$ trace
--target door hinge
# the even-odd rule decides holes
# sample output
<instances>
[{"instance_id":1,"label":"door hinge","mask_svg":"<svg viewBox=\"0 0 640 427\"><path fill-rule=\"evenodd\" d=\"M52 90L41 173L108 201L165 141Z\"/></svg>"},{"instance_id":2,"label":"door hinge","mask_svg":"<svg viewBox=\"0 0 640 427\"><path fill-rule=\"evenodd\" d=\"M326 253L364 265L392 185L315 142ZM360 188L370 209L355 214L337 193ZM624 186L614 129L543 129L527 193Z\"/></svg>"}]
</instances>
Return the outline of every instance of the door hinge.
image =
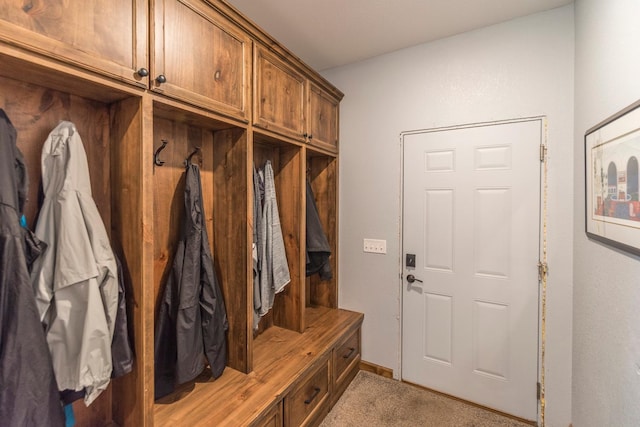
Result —
<instances>
[{"instance_id":1,"label":"door hinge","mask_svg":"<svg viewBox=\"0 0 640 427\"><path fill-rule=\"evenodd\" d=\"M542 391L542 387L540 382L537 382L537 392L536 390L537 396L537 397L538 402L541 398Z\"/></svg>"},{"instance_id":2,"label":"door hinge","mask_svg":"<svg viewBox=\"0 0 640 427\"><path fill-rule=\"evenodd\" d=\"M543 281L544 278L545 280L548 272L548 267L547 263L539 262L538 265L538 269L539 281Z\"/></svg>"},{"instance_id":3,"label":"door hinge","mask_svg":"<svg viewBox=\"0 0 640 427\"><path fill-rule=\"evenodd\" d=\"M546 157L547 151L547 147L543 144L541 144L540 147L540 162L544 162Z\"/></svg>"}]
</instances>

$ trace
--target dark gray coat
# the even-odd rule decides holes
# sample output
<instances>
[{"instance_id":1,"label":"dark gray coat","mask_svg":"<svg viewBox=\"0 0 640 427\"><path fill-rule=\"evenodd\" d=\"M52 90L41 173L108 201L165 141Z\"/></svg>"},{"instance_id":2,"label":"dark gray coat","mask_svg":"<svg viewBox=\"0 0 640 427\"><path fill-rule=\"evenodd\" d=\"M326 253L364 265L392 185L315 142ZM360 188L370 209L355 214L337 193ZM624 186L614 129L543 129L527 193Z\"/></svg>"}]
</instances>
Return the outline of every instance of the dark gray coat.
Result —
<instances>
[{"instance_id":1,"label":"dark gray coat","mask_svg":"<svg viewBox=\"0 0 640 427\"><path fill-rule=\"evenodd\" d=\"M16 131L4 111L0 109L0 424L4 426L64 426L64 416L54 375L52 362L37 308L29 274L29 267L43 249L37 238L29 231L21 227L19 221L27 194L27 175L22 156L16 145Z\"/></svg>"},{"instance_id":2,"label":"dark gray coat","mask_svg":"<svg viewBox=\"0 0 640 427\"><path fill-rule=\"evenodd\" d=\"M185 212L182 219L181 233L171 272L166 282L156 325L155 344L155 395L156 399L171 393L176 385L192 380L204 370L204 355L208 361L214 378L220 377L225 367L227 350L226 335L228 323L222 294L216 279L206 228L203 217L204 213L199 169L197 165L188 164L185 177Z\"/></svg>"},{"instance_id":3,"label":"dark gray coat","mask_svg":"<svg viewBox=\"0 0 640 427\"><path fill-rule=\"evenodd\" d=\"M307 180L306 187L306 277L318 273L321 280L331 280L333 276L330 262L331 250L327 238L320 220L312 188Z\"/></svg>"}]
</instances>

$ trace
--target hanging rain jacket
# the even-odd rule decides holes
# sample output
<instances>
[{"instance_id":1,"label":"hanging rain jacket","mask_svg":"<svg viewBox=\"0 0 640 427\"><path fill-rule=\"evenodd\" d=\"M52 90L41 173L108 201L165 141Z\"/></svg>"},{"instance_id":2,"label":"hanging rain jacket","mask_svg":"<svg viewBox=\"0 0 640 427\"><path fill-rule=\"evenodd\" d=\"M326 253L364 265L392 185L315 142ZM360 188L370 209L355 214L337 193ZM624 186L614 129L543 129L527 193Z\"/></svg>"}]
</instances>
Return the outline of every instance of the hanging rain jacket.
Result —
<instances>
[{"instance_id":1,"label":"hanging rain jacket","mask_svg":"<svg viewBox=\"0 0 640 427\"><path fill-rule=\"evenodd\" d=\"M333 277L330 261L331 249L321 223L318 213L312 188L307 180L306 187L306 277L318 273L321 280L329 280Z\"/></svg>"},{"instance_id":2,"label":"hanging rain jacket","mask_svg":"<svg viewBox=\"0 0 640 427\"><path fill-rule=\"evenodd\" d=\"M225 368L227 351L226 334L228 323L222 294L215 275L214 266L204 219L199 166L188 163L185 178L184 212L182 220L181 233L170 274L166 282L156 325L155 342L155 398L157 399L171 393L176 385L192 380L204 370L204 355L208 361L214 378L218 378Z\"/></svg>"},{"instance_id":3,"label":"hanging rain jacket","mask_svg":"<svg viewBox=\"0 0 640 427\"><path fill-rule=\"evenodd\" d=\"M0 424L9 427L46 426L64 426L65 421L56 383L51 359L29 278L29 266L40 253L43 246L34 235L20 225L19 221L27 194L27 175L22 156L16 145L16 131L4 112L0 108Z\"/></svg>"},{"instance_id":4,"label":"hanging rain jacket","mask_svg":"<svg viewBox=\"0 0 640 427\"><path fill-rule=\"evenodd\" d=\"M260 315L264 316L273 306L275 294L281 292L290 281L290 272L288 266L281 227L275 189L275 184L272 166L270 161L266 161L263 172L264 180L264 202L261 219L259 240L260 248L258 252L260 256L260 284L261 300Z\"/></svg>"},{"instance_id":5,"label":"hanging rain jacket","mask_svg":"<svg viewBox=\"0 0 640 427\"><path fill-rule=\"evenodd\" d=\"M260 314L262 303L260 287L260 273L261 269L260 262L261 257L260 254L261 247L260 240L260 224L262 220L262 202L264 198L264 183L261 179L254 165L253 170L253 237L252 250L253 272L253 330L255 331L259 328Z\"/></svg>"},{"instance_id":6,"label":"hanging rain jacket","mask_svg":"<svg viewBox=\"0 0 640 427\"><path fill-rule=\"evenodd\" d=\"M49 135L42 149L42 182L45 197L36 228L36 236L49 247L33 266L32 279L41 320L47 327L47 340L51 354L59 390L85 390L85 404L89 406L108 385L112 371L111 346L118 303L117 267L104 225L92 196L87 158L82 141L73 123L61 122Z\"/></svg>"},{"instance_id":7,"label":"hanging rain jacket","mask_svg":"<svg viewBox=\"0 0 640 427\"><path fill-rule=\"evenodd\" d=\"M113 370L112 371L112 378L116 378L127 374L133 370L134 358L134 351L130 337L127 308L127 286L130 282L125 282L125 273L123 269L123 265L119 258L115 256L118 274L118 302L115 326L111 348Z\"/></svg>"}]
</instances>

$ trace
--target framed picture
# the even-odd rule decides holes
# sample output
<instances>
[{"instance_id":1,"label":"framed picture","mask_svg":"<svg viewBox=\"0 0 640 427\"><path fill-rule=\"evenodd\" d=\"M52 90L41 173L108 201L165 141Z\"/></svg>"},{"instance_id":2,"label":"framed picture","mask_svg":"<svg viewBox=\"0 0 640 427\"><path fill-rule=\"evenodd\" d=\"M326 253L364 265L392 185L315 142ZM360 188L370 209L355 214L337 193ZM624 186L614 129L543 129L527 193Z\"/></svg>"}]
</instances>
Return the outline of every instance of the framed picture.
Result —
<instances>
[{"instance_id":1,"label":"framed picture","mask_svg":"<svg viewBox=\"0 0 640 427\"><path fill-rule=\"evenodd\" d=\"M640 176L639 172L640 150L640 100L585 132L586 212L586 234L590 237L622 250L640 255Z\"/></svg>"}]
</instances>

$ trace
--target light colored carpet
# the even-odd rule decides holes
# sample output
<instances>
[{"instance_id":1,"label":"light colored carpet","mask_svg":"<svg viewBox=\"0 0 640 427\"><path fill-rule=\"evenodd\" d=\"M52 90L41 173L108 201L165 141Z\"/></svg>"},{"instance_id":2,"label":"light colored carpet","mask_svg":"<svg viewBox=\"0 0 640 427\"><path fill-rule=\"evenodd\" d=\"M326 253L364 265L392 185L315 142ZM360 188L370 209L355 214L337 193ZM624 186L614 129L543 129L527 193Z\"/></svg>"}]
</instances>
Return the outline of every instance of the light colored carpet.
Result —
<instances>
[{"instance_id":1,"label":"light colored carpet","mask_svg":"<svg viewBox=\"0 0 640 427\"><path fill-rule=\"evenodd\" d=\"M399 427L430 426L439 427L532 427L530 425L463 402L404 383L361 370L319 427L384 427L388 426Z\"/></svg>"}]
</instances>

